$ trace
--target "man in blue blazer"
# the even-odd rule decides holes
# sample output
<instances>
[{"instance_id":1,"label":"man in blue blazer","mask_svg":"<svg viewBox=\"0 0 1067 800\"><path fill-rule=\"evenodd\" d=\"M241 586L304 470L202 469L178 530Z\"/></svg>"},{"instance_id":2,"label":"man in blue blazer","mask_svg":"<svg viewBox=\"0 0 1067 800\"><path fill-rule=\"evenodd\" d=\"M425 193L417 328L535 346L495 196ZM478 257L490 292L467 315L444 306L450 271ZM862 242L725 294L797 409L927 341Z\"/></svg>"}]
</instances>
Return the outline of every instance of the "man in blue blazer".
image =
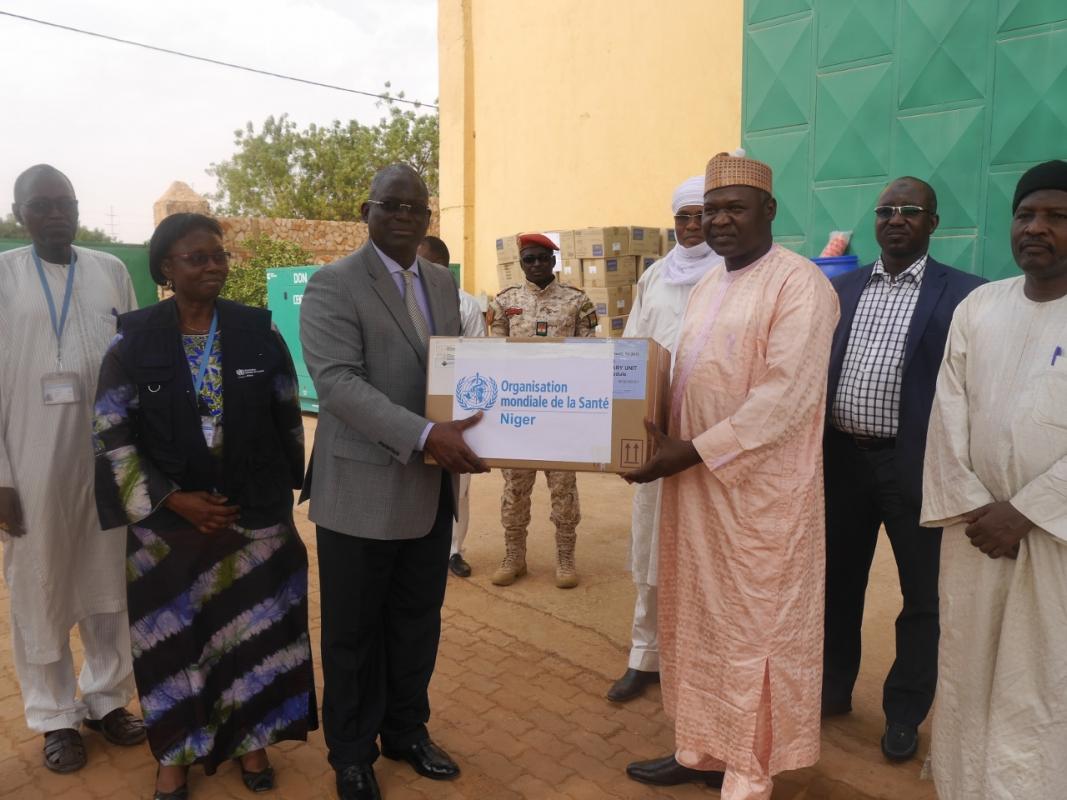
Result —
<instances>
[{"instance_id":1,"label":"man in blue blazer","mask_svg":"<svg viewBox=\"0 0 1067 800\"><path fill-rule=\"evenodd\" d=\"M928 420L949 326L957 304L984 280L934 261L928 254L930 238L939 223L934 188L918 178L904 177L889 183L875 207L875 233L882 252L877 262L833 279L842 309L831 352L825 449L827 555L823 717L848 713L861 658L861 629L865 592L880 527L884 524L896 559L904 606L896 621L896 658L883 687L883 707L887 722L881 744L884 755L895 762L909 759L917 752L918 728L931 707L936 683L939 629L937 588L941 531L919 527L924 453Z\"/></svg>"}]
</instances>

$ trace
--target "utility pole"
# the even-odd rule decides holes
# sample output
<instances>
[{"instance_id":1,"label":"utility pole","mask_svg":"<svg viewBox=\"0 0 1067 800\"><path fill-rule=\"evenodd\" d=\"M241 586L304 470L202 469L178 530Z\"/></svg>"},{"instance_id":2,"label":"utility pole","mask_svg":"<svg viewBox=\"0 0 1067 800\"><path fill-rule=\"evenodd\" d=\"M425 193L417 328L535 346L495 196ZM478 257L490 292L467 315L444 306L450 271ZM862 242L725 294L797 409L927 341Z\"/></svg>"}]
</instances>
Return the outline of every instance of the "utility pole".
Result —
<instances>
[{"instance_id":1,"label":"utility pole","mask_svg":"<svg viewBox=\"0 0 1067 800\"><path fill-rule=\"evenodd\" d=\"M108 222L109 230L109 234L112 239L116 239L116 227L115 223L116 215L114 211L114 207L110 205L108 214L109 224Z\"/></svg>"}]
</instances>

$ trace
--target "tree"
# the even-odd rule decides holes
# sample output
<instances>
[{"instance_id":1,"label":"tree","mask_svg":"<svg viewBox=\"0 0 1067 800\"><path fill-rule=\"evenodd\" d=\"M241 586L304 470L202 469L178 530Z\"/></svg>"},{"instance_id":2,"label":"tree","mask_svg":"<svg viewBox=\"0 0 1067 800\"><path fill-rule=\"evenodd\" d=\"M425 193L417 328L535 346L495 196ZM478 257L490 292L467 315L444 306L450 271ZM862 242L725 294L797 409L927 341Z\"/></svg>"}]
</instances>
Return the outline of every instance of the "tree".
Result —
<instances>
[{"instance_id":1,"label":"tree","mask_svg":"<svg viewBox=\"0 0 1067 800\"><path fill-rule=\"evenodd\" d=\"M286 114L267 118L258 132L250 121L243 130L234 131L237 151L231 159L210 165L207 173L216 177L219 191L211 197L219 214L350 221L359 219L360 206L368 198L371 179L380 167L393 163L406 163L415 168L426 182L432 196L438 193L439 124L436 113L420 114L413 110L401 110L388 95L381 103L387 112L374 127L354 120L323 127L312 124L302 131Z\"/></svg>"},{"instance_id":2,"label":"tree","mask_svg":"<svg viewBox=\"0 0 1067 800\"><path fill-rule=\"evenodd\" d=\"M21 225L17 222L13 214L8 213L0 222L0 239L29 239L28 235ZM79 225L75 239L78 243L100 243L115 242L116 240L99 228L89 229Z\"/></svg>"},{"instance_id":3,"label":"tree","mask_svg":"<svg viewBox=\"0 0 1067 800\"><path fill-rule=\"evenodd\" d=\"M273 239L263 234L240 241L237 246L250 252L250 257L232 263L221 297L257 307L267 307L267 282L265 272L267 268L297 266L310 264L313 254L295 243L285 240Z\"/></svg>"}]
</instances>

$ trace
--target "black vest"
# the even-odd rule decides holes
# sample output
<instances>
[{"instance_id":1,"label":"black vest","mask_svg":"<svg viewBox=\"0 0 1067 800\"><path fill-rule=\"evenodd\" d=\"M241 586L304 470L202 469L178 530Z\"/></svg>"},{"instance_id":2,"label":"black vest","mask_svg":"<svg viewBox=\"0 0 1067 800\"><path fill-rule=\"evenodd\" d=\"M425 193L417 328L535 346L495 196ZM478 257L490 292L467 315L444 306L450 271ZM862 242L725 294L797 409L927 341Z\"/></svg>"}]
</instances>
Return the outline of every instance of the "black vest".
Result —
<instances>
[{"instance_id":1,"label":"black vest","mask_svg":"<svg viewBox=\"0 0 1067 800\"><path fill-rule=\"evenodd\" d=\"M263 527L290 519L293 499L293 465L288 463L272 412L273 384L276 376L289 374L288 359L270 325L270 312L219 299L217 303L223 374L223 455L221 463L210 455L201 428L201 417L189 364L184 351L175 300L169 300L119 316L119 329L124 338L117 345L119 357L136 386L140 411L131 417L141 457L148 459L183 491L216 491L241 508L239 524L248 528ZM145 523L168 529L189 524L162 507Z\"/></svg>"}]
</instances>

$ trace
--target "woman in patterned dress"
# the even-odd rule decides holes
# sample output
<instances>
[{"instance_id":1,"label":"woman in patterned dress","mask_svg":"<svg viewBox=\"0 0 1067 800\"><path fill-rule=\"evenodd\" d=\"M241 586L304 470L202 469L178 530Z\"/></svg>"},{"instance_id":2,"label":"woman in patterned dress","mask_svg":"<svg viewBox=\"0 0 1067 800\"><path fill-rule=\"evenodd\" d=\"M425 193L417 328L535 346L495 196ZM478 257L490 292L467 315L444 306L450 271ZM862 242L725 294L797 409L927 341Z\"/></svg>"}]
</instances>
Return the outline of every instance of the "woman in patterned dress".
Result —
<instances>
[{"instance_id":1,"label":"woman in patterned dress","mask_svg":"<svg viewBox=\"0 0 1067 800\"><path fill-rule=\"evenodd\" d=\"M102 364L94 418L97 508L105 527L128 525L127 590L135 675L151 749L159 764L154 797L158 800L186 799L189 766L202 763L208 775L227 759L238 759L245 784L251 791L267 791L275 781L264 747L281 740L301 739L318 726L307 620L307 551L292 522L293 490L301 485L304 466L303 433L295 373L287 348L270 321L269 312L218 299L230 268L218 222L200 214L175 214L160 223L150 242L150 269L155 280L172 288L174 297L119 317L119 331Z\"/></svg>"}]
</instances>

